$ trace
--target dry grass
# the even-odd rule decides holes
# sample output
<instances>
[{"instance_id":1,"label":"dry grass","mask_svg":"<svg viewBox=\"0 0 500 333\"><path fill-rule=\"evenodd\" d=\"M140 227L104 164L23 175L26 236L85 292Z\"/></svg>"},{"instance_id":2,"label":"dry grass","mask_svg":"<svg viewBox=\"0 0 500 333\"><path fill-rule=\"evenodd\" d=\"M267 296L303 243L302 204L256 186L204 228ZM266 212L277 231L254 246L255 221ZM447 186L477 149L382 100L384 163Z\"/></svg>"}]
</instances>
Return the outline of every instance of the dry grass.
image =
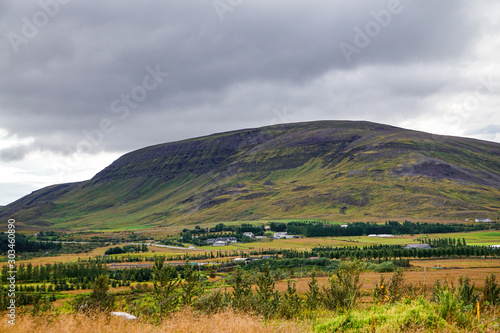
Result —
<instances>
[{"instance_id":1,"label":"dry grass","mask_svg":"<svg viewBox=\"0 0 500 333\"><path fill-rule=\"evenodd\" d=\"M457 287L459 276L468 276L478 289L483 290L485 283L485 277L493 273L500 277L500 259L469 259L461 260L457 259L455 260L415 260L410 263L416 267L412 270L404 271L405 283L413 285L417 287L423 287L424 277L425 274L426 290L427 297L431 291L435 282L439 279L442 283L447 282ZM372 294L375 284L379 282L381 275L387 280L393 273L366 272L361 274L362 290L365 295ZM308 276L301 279L297 278L293 279L295 281L298 294L304 294L309 290L308 283L312 280ZM287 281L278 281L275 286L278 291L283 292L287 289ZM317 279L319 286L326 286L328 283L328 277L318 277ZM363 303L371 303L371 297L363 297ZM427 267L427 271L424 273L423 267ZM438 266L442 267L439 269L432 269Z\"/></svg>"},{"instance_id":2,"label":"dry grass","mask_svg":"<svg viewBox=\"0 0 500 333\"><path fill-rule=\"evenodd\" d=\"M14 329L6 320L0 320L0 332L4 332L57 333L73 333L89 332L116 333L131 332L152 333L160 332L181 333L198 332L202 333L231 332L239 333L254 332L270 333L277 332L297 333L302 332L310 332L310 330L292 322L263 322L261 318L244 314L238 314L229 311L209 316L196 314L189 310L184 310L163 321L161 325L155 325L145 321L137 320L132 321L116 317L108 317L100 314L89 316L81 314L47 315L43 317L19 316L16 320L16 325Z\"/></svg>"}]
</instances>

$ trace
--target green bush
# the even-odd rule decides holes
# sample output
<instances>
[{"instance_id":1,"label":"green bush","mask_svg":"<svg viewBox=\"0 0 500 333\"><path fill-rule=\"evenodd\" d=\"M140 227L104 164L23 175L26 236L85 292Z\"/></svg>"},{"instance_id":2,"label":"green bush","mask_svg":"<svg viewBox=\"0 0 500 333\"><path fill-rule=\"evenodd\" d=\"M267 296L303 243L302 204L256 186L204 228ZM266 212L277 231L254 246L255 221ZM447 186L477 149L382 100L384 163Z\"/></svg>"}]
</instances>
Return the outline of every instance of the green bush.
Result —
<instances>
[{"instance_id":1,"label":"green bush","mask_svg":"<svg viewBox=\"0 0 500 333\"><path fill-rule=\"evenodd\" d=\"M329 282L328 286L323 288L322 297L324 306L330 310L348 310L355 306L361 294L361 288L360 275L364 267L360 261L355 261L351 262L342 262L337 272L330 277L328 281Z\"/></svg>"},{"instance_id":2,"label":"green bush","mask_svg":"<svg viewBox=\"0 0 500 333\"><path fill-rule=\"evenodd\" d=\"M199 311L206 314L212 314L217 313L223 311L228 308L231 304L231 296L224 292L218 289L205 294L198 297L193 301L192 306L195 310Z\"/></svg>"},{"instance_id":3,"label":"green bush","mask_svg":"<svg viewBox=\"0 0 500 333\"><path fill-rule=\"evenodd\" d=\"M366 309L356 309L335 317L328 322L319 324L314 327L316 332L320 333L341 332L394 332L439 330L447 326L446 322L436 314L435 305L421 299L412 301L408 304L404 304L377 306Z\"/></svg>"},{"instance_id":4,"label":"green bush","mask_svg":"<svg viewBox=\"0 0 500 333\"><path fill-rule=\"evenodd\" d=\"M495 306L500 304L500 287L497 282L495 274L491 274L491 276L485 278L485 286L483 294L483 302L486 304L490 306Z\"/></svg>"}]
</instances>

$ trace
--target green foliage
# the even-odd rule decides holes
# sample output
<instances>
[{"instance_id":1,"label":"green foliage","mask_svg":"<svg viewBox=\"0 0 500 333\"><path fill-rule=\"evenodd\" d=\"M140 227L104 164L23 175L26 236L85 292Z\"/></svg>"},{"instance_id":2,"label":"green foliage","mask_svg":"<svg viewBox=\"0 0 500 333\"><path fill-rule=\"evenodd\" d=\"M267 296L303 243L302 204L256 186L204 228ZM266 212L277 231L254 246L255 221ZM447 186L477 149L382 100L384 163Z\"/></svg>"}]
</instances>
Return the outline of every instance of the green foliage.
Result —
<instances>
[{"instance_id":1,"label":"green foliage","mask_svg":"<svg viewBox=\"0 0 500 333\"><path fill-rule=\"evenodd\" d=\"M192 301L193 297L197 296L201 292L201 288L200 275L198 271L194 270L192 265L187 260L184 266L183 276L184 280L181 285L182 293L181 297L181 301L183 305L190 305Z\"/></svg>"},{"instance_id":2,"label":"green foliage","mask_svg":"<svg viewBox=\"0 0 500 333\"><path fill-rule=\"evenodd\" d=\"M317 281L316 274L317 276L316 271L313 271L311 275L311 281L308 282L308 290L306 293L306 299L305 303L308 309L312 311L316 310L321 304L321 291Z\"/></svg>"},{"instance_id":3,"label":"green foliage","mask_svg":"<svg viewBox=\"0 0 500 333\"><path fill-rule=\"evenodd\" d=\"M385 272L393 272L395 268L395 266L393 262L391 261L385 261L378 265L375 265L374 270L374 271L382 273Z\"/></svg>"},{"instance_id":4,"label":"green foliage","mask_svg":"<svg viewBox=\"0 0 500 333\"><path fill-rule=\"evenodd\" d=\"M382 304L387 302L392 303L399 302L405 298L411 298L414 296L413 289L411 285L406 285L404 281L404 271L399 267L392 275L387 282L383 276L380 277L380 281L376 285L374 289L373 296L374 302L377 304Z\"/></svg>"},{"instance_id":5,"label":"green foliage","mask_svg":"<svg viewBox=\"0 0 500 333\"><path fill-rule=\"evenodd\" d=\"M33 295L33 303L32 314L35 315L40 315L45 313L52 309L52 305L50 296L43 297L42 292L38 292Z\"/></svg>"},{"instance_id":6,"label":"green foliage","mask_svg":"<svg viewBox=\"0 0 500 333\"><path fill-rule=\"evenodd\" d=\"M28 239L25 235L17 233L16 238L15 247L16 251L21 252L58 251L62 249L62 244L58 242L42 241L32 240ZM6 254L9 249L9 239L7 234L1 233L0 236L0 254Z\"/></svg>"},{"instance_id":7,"label":"green foliage","mask_svg":"<svg viewBox=\"0 0 500 333\"><path fill-rule=\"evenodd\" d=\"M500 304L500 287L497 282L496 279L496 275L492 273L491 276L486 276L485 281L485 286L483 294L483 300L487 305L492 306L496 306Z\"/></svg>"},{"instance_id":8,"label":"green foliage","mask_svg":"<svg viewBox=\"0 0 500 333\"><path fill-rule=\"evenodd\" d=\"M474 319L475 308L474 304L478 299L478 295L468 277L461 277L459 279L459 286L456 288L451 287L447 284L442 285L438 279L435 284L433 293L432 300L437 303L437 313L445 320L451 323L453 322L462 328L470 328Z\"/></svg>"},{"instance_id":9,"label":"green foliage","mask_svg":"<svg viewBox=\"0 0 500 333\"><path fill-rule=\"evenodd\" d=\"M164 313L169 313L175 310L179 301L179 300L176 294L176 288L179 286L180 282L177 272L173 266L169 265L164 266L165 257L161 256L156 258L153 267L153 295L157 305L160 319Z\"/></svg>"},{"instance_id":10,"label":"green foliage","mask_svg":"<svg viewBox=\"0 0 500 333\"><path fill-rule=\"evenodd\" d=\"M281 303L278 309L278 316L283 318L290 319L297 318L301 310L301 300L297 293L295 284L289 277L287 280L287 289L282 298Z\"/></svg>"},{"instance_id":11,"label":"green foliage","mask_svg":"<svg viewBox=\"0 0 500 333\"><path fill-rule=\"evenodd\" d=\"M233 274L231 278L231 285L233 288L233 293L232 306L236 309L245 310L251 310L252 304L252 298L253 294L252 289L252 280L250 277L249 273L245 272L240 268L238 267Z\"/></svg>"},{"instance_id":12,"label":"green foliage","mask_svg":"<svg viewBox=\"0 0 500 333\"><path fill-rule=\"evenodd\" d=\"M265 265L261 270L257 277L257 287L255 299L255 308L257 312L262 315L266 318L273 316L275 312L278 308L280 301L280 296L278 292L274 290L275 280L271 273L269 265Z\"/></svg>"},{"instance_id":13,"label":"green foliage","mask_svg":"<svg viewBox=\"0 0 500 333\"><path fill-rule=\"evenodd\" d=\"M404 294L404 271L401 269L397 269L393 274L390 279L388 286L387 285L389 301L392 302L397 302L401 300L403 298Z\"/></svg>"},{"instance_id":14,"label":"green foliage","mask_svg":"<svg viewBox=\"0 0 500 333\"><path fill-rule=\"evenodd\" d=\"M360 281L360 275L364 268L364 265L359 261L348 262L344 261L341 264L337 272L330 277L328 281L329 282L328 286L323 288L323 303L327 309L334 310L349 310L355 306L361 294L361 288L362 284Z\"/></svg>"},{"instance_id":15,"label":"green foliage","mask_svg":"<svg viewBox=\"0 0 500 333\"><path fill-rule=\"evenodd\" d=\"M447 288L443 288L438 294L438 302L439 306L438 308L439 314L442 318L446 320L450 320L454 318L459 312L460 304L456 296L453 291Z\"/></svg>"},{"instance_id":16,"label":"green foliage","mask_svg":"<svg viewBox=\"0 0 500 333\"><path fill-rule=\"evenodd\" d=\"M108 311L113 309L115 301L115 297L109 293L109 277L106 275L101 275L95 280L92 292L88 297L82 296L75 298L72 303L73 307L76 311Z\"/></svg>"},{"instance_id":17,"label":"green foliage","mask_svg":"<svg viewBox=\"0 0 500 333\"><path fill-rule=\"evenodd\" d=\"M421 300L417 300L406 304L387 305L368 309L354 309L344 314L339 315L328 321L315 325L315 331L319 333L325 333L340 332L344 333L365 332L421 332L432 331L446 327L446 322L437 315L433 305Z\"/></svg>"},{"instance_id":18,"label":"green foliage","mask_svg":"<svg viewBox=\"0 0 500 333\"><path fill-rule=\"evenodd\" d=\"M196 310L206 314L214 314L226 310L231 304L231 296L225 292L220 289L215 289L206 294L200 296L195 299L192 304L192 307Z\"/></svg>"},{"instance_id":19,"label":"green foliage","mask_svg":"<svg viewBox=\"0 0 500 333\"><path fill-rule=\"evenodd\" d=\"M458 301L461 303L463 309L471 312L476 304L479 300L479 293L475 289L475 283L471 283L470 277L466 276L459 276L459 285L456 291Z\"/></svg>"}]
</instances>

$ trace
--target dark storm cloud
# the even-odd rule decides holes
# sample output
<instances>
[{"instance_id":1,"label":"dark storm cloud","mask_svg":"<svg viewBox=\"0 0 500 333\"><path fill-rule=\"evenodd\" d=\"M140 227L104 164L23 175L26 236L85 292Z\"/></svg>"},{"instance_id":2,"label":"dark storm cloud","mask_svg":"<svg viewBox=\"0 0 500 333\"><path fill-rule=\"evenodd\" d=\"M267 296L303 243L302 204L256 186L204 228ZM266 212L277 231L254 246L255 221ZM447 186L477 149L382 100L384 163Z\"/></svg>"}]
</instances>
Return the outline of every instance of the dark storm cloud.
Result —
<instances>
[{"instance_id":1,"label":"dark storm cloud","mask_svg":"<svg viewBox=\"0 0 500 333\"><path fill-rule=\"evenodd\" d=\"M469 11L470 3L463 1L401 1L387 26L380 25L380 30L363 48L355 46L356 28L363 30L382 12L395 5L393 1L350 2L346 1L244 1L222 14L214 6L215 1L63 1L40 1L59 5L50 7L53 13L33 37L24 38L22 27L44 9L36 2L7 1L2 3L0 33L4 36L0 54L0 127L21 137L34 136L35 142L32 148L68 154L80 149L93 153L104 151L126 151L151 144L244 127L266 125L278 118L275 111L287 106L291 114L280 119L303 120L349 118L389 122L417 112L418 101L438 92L456 79L453 74L429 70L422 63L438 66L465 56L480 27ZM21 159L30 149L3 149L0 156L4 160ZM340 47L341 43L351 44L359 50L348 62ZM144 85L155 83L150 70L157 70L166 74L154 89L146 89ZM130 102L133 91L148 94L143 99ZM22 37L25 42L15 45L12 33ZM91 149L81 144L82 140L93 141ZM397 117L389 106L398 106ZM122 98L129 96L129 104Z\"/></svg>"}]
</instances>

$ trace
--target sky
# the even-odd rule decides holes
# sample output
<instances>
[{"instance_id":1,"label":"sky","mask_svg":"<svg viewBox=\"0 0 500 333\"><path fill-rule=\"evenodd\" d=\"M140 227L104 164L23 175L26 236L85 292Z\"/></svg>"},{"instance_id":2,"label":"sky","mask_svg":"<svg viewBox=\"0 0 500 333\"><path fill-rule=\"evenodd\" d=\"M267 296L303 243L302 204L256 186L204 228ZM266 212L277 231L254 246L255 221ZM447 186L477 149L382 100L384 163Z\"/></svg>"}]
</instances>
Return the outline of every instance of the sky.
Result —
<instances>
[{"instance_id":1,"label":"sky","mask_svg":"<svg viewBox=\"0 0 500 333\"><path fill-rule=\"evenodd\" d=\"M420 0L349 1L331 0L189 0L127 1L59 0L21 1L0 1L0 165L0 205L5 205L45 186L88 179L123 154L146 146L232 130L283 123L322 120L365 120L433 133L500 142L500 1Z\"/></svg>"}]
</instances>

